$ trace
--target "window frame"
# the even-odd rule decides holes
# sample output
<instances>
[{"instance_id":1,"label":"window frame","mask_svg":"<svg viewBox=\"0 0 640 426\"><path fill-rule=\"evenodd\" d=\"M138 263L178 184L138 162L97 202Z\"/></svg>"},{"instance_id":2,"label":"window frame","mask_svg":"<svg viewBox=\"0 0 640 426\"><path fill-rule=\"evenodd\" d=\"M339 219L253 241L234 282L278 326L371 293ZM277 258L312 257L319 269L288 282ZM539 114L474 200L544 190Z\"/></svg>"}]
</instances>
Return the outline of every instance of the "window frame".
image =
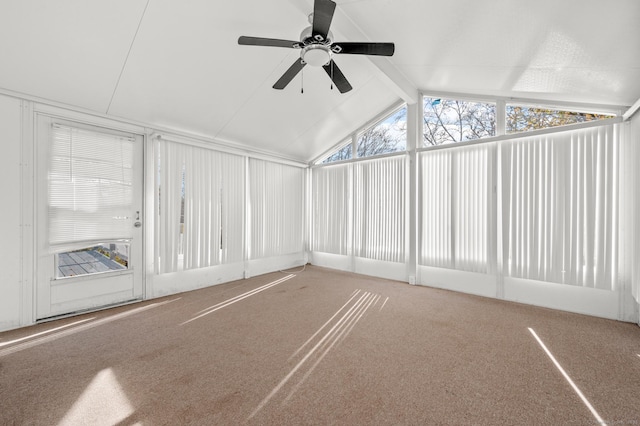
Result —
<instances>
[{"instance_id":1,"label":"window frame","mask_svg":"<svg viewBox=\"0 0 640 426\"><path fill-rule=\"evenodd\" d=\"M372 158L381 158L385 156L396 155L401 155L407 152L408 139L405 143L405 150L364 157L357 156L357 142L359 137L366 132L391 116L403 108L408 108L408 104L404 101L398 101L393 104L363 124L350 133L338 143L318 157L309 163L313 166L325 166L333 164L351 161L357 161ZM348 139L352 147L352 158L326 163L324 161L339 150L344 148L347 144Z\"/></svg>"},{"instance_id":2,"label":"window frame","mask_svg":"<svg viewBox=\"0 0 640 426\"><path fill-rule=\"evenodd\" d=\"M420 91L419 109L419 116L422 117L424 113L423 109L424 97L432 98L436 97L473 102L496 103L496 136L483 138L467 141L430 146L421 145L416 148L416 152L451 148L498 141L507 140L558 132L622 122L623 114L626 109L624 106L555 101L547 100L539 100L528 98L520 98L497 96L488 96L450 92L440 92ZM596 120L534 130L525 132L511 133L506 133L506 104L526 105L530 107L553 109L595 114L612 115L611 118ZM418 137L423 139L423 122L419 119L418 126Z\"/></svg>"},{"instance_id":3,"label":"window frame","mask_svg":"<svg viewBox=\"0 0 640 426\"><path fill-rule=\"evenodd\" d=\"M420 126L419 131L420 144L418 144L418 148L430 148L442 146L457 146L464 143L474 142L482 140L485 140L499 136L500 132L500 125L499 127L501 105L503 105L498 99L492 98L487 98L464 95L458 96L451 94L431 94L421 93L420 101L420 116L422 119L418 121ZM468 140L447 142L436 145L427 146L425 143L424 134L424 102L425 98L435 98L471 103L478 103L491 104L495 105L495 121L494 125L495 129L495 135L491 136Z\"/></svg>"},{"instance_id":4,"label":"window frame","mask_svg":"<svg viewBox=\"0 0 640 426\"><path fill-rule=\"evenodd\" d=\"M418 152L428 150L441 149L532 136L543 134L620 122L624 119L623 114L628 108L621 105L612 105L557 101L553 100L482 95L454 92L444 92L419 90L418 110L418 117L424 116L424 97L441 98L471 102L496 103L496 136L482 138L466 141L430 146L423 146L423 122L419 118L417 125L418 146L414 149ZM506 133L506 104L517 104L523 106L570 111L572 112L610 115L614 117L565 125L517 133ZM357 157L356 146L359 136L404 107L410 107L404 100L396 102L350 133L337 144L309 163L311 167L327 166L338 163L362 161L371 158L382 158L388 156L403 155L409 152L408 147L401 151L366 157ZM323 163L326 159L348 144L349 139L352 146L352 158L328 163ZM407 139L407 146L410 145Z\"/></svg>"},{"instance_id":5,"label":"window frame","mask_svg":"<svg viewBox=\"0 0 640 426\"><path fill-rule=\"evenodd\" d=\"M407 152L407 141L406 130L405 133L405 145L403 150L401 150L366 156L358 156L358 147L359 139L367 132L373 129L403 109L407 109L407 104L404 102L395 105L393 108L386 109L384 113L377 116L375 120L369 121L367 125L363 127L352 135L353 145L352 159L359 159L376 158L387 155L399 154Z\"/></svg>"},{"instance_id":6,"label":"window frame","mask_svg":"<svg viewBox=\"0 0 640 426\"><path fill-rule=\"evenodd\" d=\"M504 133L510 135L522 135L529 134L533 131L551 129L563 129L568 126L590 122L599 122L603 120L619 117L620 113L597 111L589 110L583 107L568 107L542 103L523 102L516 100L508 100L504 102L504 116L505 120L504 127ZM507 107L512 106L533 109L544 109L560 113L565 112L580 114L609 115L609 117L585 121L547 127L531 130L525 130L508 132L508 120Z\"/></svg>"}]
</instances>

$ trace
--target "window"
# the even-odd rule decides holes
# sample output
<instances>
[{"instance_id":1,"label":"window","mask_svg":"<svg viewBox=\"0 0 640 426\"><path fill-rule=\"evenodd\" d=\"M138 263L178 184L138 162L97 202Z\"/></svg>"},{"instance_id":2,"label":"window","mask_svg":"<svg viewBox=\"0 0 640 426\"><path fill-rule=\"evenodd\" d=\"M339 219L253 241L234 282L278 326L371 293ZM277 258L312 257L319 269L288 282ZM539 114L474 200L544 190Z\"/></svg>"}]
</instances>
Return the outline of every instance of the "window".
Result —
<instances>
[{"instance_id":1,"label":"window","mask_svg":"<svg viewBox=\"0 0 640 426\"><path fill-rule=\"evenodd\" d=\"M347 141L343 141L340 145L340 148L320 163L325 164L345 160L352 158L352 154L351 137Z\"/></svg>"},{"instance_id":2,"label":"window","mask_svg":"<svg viewBox=\"0 0 640 426\"><path fill-rule=\"evenodd\" d=\"M54 123L51 129L51 154L48 177L49 246L55 256L56 267L55 278L61 278L128 269L130 243L132 236L134 138L76 128Z\"/></svg>"},{"instance_id":3,"label":"window","mask_svg":"<svg viewBox=\"0 0 640 426\"><path fill-rule=\"evenodd\" d=\"M402 107L363 133L358 137L356 153L358 157L367 157L406 150L406 132L407 128L406 123L406 107Z\"/></svg>"},{"instance_id":4,"label":"window","mask_svg":"<svg viewBox=\"0 0 640 426\"><path fill-rule=\"evenodd\" d=\"M506 104L506 130L507 134L549 128L571 124L604 119L614 117L611 115L578 112L550 109L538 106L529 106L514 104Z\"/></svg>"},{"instance_id":5,"label":"window","mask_svg":"<svg viewBox=\"0 0 640 426\"><path fill-rule=\"evenodd\" d=\"M407 108L404 106L395 110L384 118L357 136L356 157L360 158L405 151L407 143ZM326 164L339 161L351 159L353 155L352 152L352 138L356 135L352 135L348 139L344 141L325 159L319 162L321 164Z\"/></svg>"},{"instance_id":6,"label":"window","mask_svg":"<svg viewBox=\"0 0 640 426\"><path fill-rule=\"evenodd\" d=\"M100 244L87 248L58 254L56 257L57 266L56 271L56 278L86 275L104 272L124 270L129 269L129 256L130 244L126 242L120 243L106 243Z\"/></svg>"},{"instance_id":7,"label":"window","mask_svg":"<svg viewBox=\"0 0 640 426\"><path fill-rule=\"evenodd\" d=\"M496 128L496 107L494 103L476 102L471 102L459 100L424 97L423 102L424 109L423 118L423 126L424 146L430 146L474 140L486 137L495 136Z\"/></svg>"}]
</instances>

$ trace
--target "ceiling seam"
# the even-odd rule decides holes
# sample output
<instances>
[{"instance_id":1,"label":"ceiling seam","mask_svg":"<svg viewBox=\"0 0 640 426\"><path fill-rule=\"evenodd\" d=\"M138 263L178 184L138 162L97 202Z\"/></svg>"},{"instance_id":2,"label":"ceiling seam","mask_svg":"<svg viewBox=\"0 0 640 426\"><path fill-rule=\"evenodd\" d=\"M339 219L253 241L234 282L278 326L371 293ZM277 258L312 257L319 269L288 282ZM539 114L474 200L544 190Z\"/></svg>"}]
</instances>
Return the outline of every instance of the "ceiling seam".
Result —
<instances>
[{"instance_id":1,"label":"ceiling seam","mask_svg":"<svg viewBox=\"0 0 640 426\"><path fill-rule=\"evenodd\" d=\"M122 77L125 69L134 44L136 40L139 31L143 20L145 16L150 0L147 0L145 7L143 11L135 32L131 42L120 72L117 80L112 94L107 108L105 114L109 114L110 109L111 107L120 83Z\"/></svg>"}]
</instances>

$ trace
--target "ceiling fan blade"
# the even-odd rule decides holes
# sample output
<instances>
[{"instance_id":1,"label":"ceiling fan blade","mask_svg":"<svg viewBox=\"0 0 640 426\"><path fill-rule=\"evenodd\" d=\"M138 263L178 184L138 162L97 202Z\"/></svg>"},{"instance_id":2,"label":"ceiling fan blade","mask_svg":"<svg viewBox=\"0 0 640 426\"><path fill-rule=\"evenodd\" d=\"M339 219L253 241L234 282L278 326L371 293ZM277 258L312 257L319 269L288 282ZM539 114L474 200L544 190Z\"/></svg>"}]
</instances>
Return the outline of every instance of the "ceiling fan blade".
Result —
<instances>
[{"instance_id":1,"label":"ceiling fan blade","mask_svg":"<svg viewBox=\"0 0 640 426\"><path fill-rule=\"evenodd\" d=\"M299 47L299 42L295 41L276 39L265 38L257 37L241 36L238 40L238 44L241 45L266 46L274 47L295 48Z\"/></svg>"},{"instance_id":2,"label":"ceiling fan blade","mask_svg":"<svg viewBox=\"0 0 640 426\"><path fill-rule=\"evenodd\" d=\"M312 34L314 37L319 36L323 37L320 41L326 39L336 6L336 3L330 0L315 0L314 7L312 29Z\"/></svg>"},{"instance_id":3,"label":"ceiling fan blade","mask_svg":"<svg viewBox=\"0 0 640 426\"><path fill-rule=\"evenodd\" d=\"M395 47L394 43L359 42L337 42L332 44L331 48L334 53L341 54L356 54L367 55L390 56L394 55Z\"/></svg>"},{"instance_id":4,"label":"ceiling fan blade","mask_svg":"<svg viewBox=\"0 0 640 426\"><path fill-rule=\"evenodd\" d=\"M332 59L328 64L324 65L323 67L331 79L341 93L345 93L353 89L352 87L344 75Z\"/></svg>"},{"instance_id":5,"label":"ceiling fan blade","mask_svg":"<svg viewBox=\"0 0 640 426\"><path fill-rule=\"evenodd\" d=\"M283 90L297 74L305 67L306 63L300 58L295 61L292 65L281 77L273 86L274 89Z\"/></svg>"}]
</instances>

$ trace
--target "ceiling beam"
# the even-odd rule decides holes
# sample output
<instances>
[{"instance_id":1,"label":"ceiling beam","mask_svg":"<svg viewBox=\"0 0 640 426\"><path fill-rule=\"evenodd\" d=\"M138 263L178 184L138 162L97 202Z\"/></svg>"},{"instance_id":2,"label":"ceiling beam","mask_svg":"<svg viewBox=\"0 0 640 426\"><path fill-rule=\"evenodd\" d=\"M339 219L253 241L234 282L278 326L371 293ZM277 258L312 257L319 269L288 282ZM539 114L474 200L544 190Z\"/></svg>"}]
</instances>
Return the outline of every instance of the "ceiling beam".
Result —
<instances>
[{"instance_id":1,"label":"ceiling beam","mask_svg":"<svg viewBox=\"0 0 640 426\"><path fill-rule=\"evenodd\" d=\"M402 73L392 64L390 60L384 57L370 56L367 59L373 64L379 75L378 76L401 98L408 104L414 104L418 102L418 91L416 87L406 79Z\"/></svg>"},{"instance_id":2,"label":"ceiling beam","mask_svg":"<svg viewBox=\"0 0 640 426\"><path fill-rule=\"evenodd\" d=\"M625 121L631 118L640 108L640 98L623 114L623 118Z\"/></svg>"},{"instance_id":3,"label":"ceiling beam","mask_svg":"<svg viewBox=\"0 0 640 426\"><path fill-rule=\"evenodd\" d=\"M396 94L408 104L413 104L418 102L418 90L392 63L388 58L377 56L367 56L367 58L374 67L376 71L377 76L389 86ZM334 21L339 17L340 24L340 28L333 28L334 32L338 33L344 37L346 41L361 41L365 42L376 41L387 41L385 40L370 40L362 31L350 16L349 16L339 7L337 7L334 16Z\"/></svg>"}]
</instances>

